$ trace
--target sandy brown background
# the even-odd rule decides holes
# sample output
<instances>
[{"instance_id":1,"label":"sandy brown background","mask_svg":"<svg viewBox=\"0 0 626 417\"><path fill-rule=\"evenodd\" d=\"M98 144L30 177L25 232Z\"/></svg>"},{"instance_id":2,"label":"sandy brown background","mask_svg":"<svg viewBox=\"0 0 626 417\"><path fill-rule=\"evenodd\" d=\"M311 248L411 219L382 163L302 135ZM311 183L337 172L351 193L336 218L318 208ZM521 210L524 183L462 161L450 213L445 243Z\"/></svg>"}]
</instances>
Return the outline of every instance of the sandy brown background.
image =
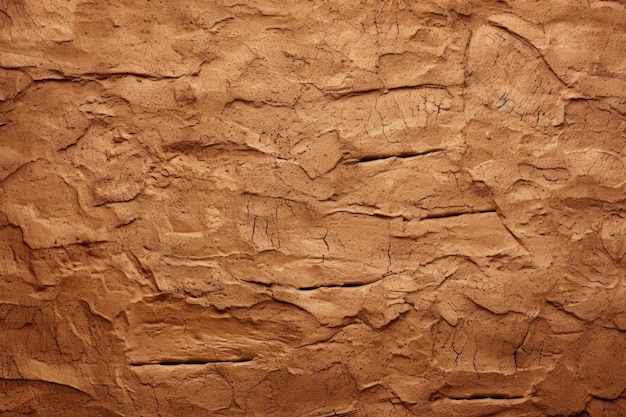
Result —
<instances>
[{"instance_id":1,"label":"sandy brown background","mask_svg":"<svg viewBox=\"0 0 626 417\"><path fill-rule=\"evenodd\" d=\"M626 5L623 0L485 1L65 0L0 0L0 415L5 416L236 416L283 417L354 416L512 416L626 416Z\"/></svg>"}]
</instances>

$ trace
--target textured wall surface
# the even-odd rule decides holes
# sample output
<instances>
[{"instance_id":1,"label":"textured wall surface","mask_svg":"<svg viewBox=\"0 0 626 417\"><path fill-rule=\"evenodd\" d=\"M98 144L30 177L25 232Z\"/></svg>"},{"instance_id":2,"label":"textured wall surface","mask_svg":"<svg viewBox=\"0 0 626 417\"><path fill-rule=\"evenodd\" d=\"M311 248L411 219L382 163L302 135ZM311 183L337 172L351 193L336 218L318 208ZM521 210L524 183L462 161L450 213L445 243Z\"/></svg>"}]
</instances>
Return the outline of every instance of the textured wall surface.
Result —
<instances>
[{"instance_id":1,"label":"textured wall surface","mask_svg":"<svg viewBox=\"0 0 626 417\"><path fill-rule=\"evenodd\" d=\"M336 416L555 416L626 416L626 9L624 0L485 1L93 0L0 0L0 413L4 416L248 416L297 417Z\"/></svg>"}]
</instances>

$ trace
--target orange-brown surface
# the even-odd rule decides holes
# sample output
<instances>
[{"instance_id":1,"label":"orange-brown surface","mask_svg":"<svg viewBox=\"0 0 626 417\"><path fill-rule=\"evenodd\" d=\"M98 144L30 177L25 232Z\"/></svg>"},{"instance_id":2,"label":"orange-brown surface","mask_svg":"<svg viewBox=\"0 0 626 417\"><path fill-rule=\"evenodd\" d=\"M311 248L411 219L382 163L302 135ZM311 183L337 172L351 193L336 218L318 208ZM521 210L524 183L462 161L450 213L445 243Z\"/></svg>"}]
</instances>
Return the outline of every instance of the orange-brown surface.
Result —
<instances>
[{"instance_id":1,"label":"orange-brown surface","mask_svg":"<svg viewBox=\"0 0 626 417\"><path fill-rule=\"evenodd\" d=\"M626 409L626 5L623 0L485 1L67 0L0 0L0 413L4 416L71 416L444 417L625 416Z\"/></svg>"}]
</instances>

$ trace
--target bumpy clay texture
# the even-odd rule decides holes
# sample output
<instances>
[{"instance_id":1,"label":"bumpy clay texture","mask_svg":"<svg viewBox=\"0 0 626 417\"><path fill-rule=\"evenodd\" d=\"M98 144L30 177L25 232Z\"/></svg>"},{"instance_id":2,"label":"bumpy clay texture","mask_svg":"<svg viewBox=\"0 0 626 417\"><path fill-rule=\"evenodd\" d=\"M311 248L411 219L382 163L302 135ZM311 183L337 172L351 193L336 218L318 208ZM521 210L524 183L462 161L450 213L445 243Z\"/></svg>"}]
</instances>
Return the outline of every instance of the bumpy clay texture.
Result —
<instances>
[{"instance_id":1,"label":"bumpy clay texture","mask_svg":"<svg viewBox=\"0 0 626 417\"><path fill-rule=\"evenodd\" d=\"M4 416L68 416L445 417L626 416L626 5L624 0L485 1L323 0L0 0L0 413Z\"/></svg>"}]
</instances>

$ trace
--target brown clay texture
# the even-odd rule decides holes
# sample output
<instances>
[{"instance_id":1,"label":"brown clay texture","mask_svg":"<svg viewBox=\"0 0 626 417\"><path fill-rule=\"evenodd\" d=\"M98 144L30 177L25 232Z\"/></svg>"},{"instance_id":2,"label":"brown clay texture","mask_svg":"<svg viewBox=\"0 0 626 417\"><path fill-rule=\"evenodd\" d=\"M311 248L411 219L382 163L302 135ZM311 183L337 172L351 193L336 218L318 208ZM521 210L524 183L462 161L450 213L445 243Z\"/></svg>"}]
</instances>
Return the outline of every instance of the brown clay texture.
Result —
<instances>
[{"instance_id":1,"label":"brown clay texture","mask_svg":"<svg viewBox=\"0 0 626 417\"><path fill-rule=\"evenodd\" d=\"M331 416L520 417L550 416L623 417L626 413L626 7L624 0L484 1L322 0L0 0L0 415L5 416L120 416L313 417Z\"/></svg>"}]
</instances>

